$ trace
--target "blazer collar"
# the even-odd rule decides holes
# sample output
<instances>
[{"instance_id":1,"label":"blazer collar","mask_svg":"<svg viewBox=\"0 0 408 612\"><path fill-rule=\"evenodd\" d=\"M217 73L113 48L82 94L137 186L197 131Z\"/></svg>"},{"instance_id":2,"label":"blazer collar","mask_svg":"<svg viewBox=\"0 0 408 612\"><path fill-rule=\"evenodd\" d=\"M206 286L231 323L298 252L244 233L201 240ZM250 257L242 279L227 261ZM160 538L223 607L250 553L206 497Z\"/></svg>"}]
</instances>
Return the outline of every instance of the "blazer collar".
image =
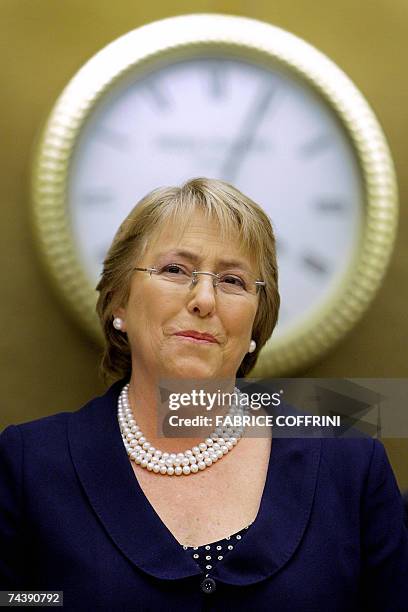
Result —
<instances>
[{"instance_id":1,"label":"blazer collar","mask_svg":"<svg viewBox=\"0 0 408 612\"><path fill-rule=\"evenodd\" d=\"M123 444L117 418L117 399L126 380L121 380L112 385L105 394L92 400L68 418L68 438L74 467L90 503L111 538L132 563L145 572L159 579L180 579L201 574L201 570L163 523L140 488ZM310 517L316 484L321 448L321 439L273 438L266 480L258 515L238 546L228 552L223 561L217 564L210 575L227 584L246 585L255 583L273 575L291 558L299 544Z\"/></svg>"}]
</instances>

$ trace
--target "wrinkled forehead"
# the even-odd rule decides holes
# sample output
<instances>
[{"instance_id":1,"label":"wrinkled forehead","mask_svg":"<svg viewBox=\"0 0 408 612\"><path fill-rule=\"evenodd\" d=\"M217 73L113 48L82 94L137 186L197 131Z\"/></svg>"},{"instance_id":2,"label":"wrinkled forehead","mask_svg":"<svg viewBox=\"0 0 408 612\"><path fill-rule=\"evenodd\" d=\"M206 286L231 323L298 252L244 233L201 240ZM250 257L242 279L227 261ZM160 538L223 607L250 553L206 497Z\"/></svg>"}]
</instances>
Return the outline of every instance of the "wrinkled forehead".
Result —
<instances>
[{"instance_id":1,"label":"wrinkled forehead","mask_svg":"<svg viewBox=\"0 0 408 612\"><path fill-rule=\"evenodd\" d=\"M188 218L180 219L176 217L168 219L152 231L146 243L144 254L145 259L152 259L149 265L153 264L156 258L166 253L173 253L185 251L190 251L202 259L212 255L218 259L225 261L241 261L246 264L249 271L256 271L258 267L258 262L254 253L244 245L238 229L232 225L222 226L218 219L214 217L208 217L202 212L198 210L190 214Z\"/></svg>"}]
</instances>

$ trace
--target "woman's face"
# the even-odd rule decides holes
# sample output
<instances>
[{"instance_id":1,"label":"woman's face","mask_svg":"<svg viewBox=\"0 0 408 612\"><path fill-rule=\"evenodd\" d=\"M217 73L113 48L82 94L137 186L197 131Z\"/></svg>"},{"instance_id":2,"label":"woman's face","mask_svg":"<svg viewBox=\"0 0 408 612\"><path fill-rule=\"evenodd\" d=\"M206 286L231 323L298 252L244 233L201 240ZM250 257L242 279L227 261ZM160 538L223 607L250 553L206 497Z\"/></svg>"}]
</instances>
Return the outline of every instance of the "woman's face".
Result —
<instances>
[{"instance_id":1,"label":"woman's face","mask_svg":"<svg viewBox=\"0 0 408 612\"><path fill-rule=\"evenodd\" d=\"M259 298L257 294L233 295L223 293L219 288L214 289L211 276L199 274L197 284L180 287L145 272L135 271L132 276L128 303L124 307L116 309L114 315L121 317L124 322L122 328L127 334L132 356L132 375L136 377L161 378L233 378L248 350ZM183 236L179 239L176 225L170 224L162 232L151 239L142 261L135 261L134 265L140 267L159 267L172 263L179 263L201 271L220 272L225 271L239 273L241 266L221 266L220 259L237 260L251 272L254 277L259 278L255 261L242 251L237 241L221 242L217 222L207 221L201 212L197 210ZM176 334L187 329L213 335L217 342L198 342ZM190 253L198 259L192 263L185 255L174 254L180 250Z\"/></svg>"}]
</instances>

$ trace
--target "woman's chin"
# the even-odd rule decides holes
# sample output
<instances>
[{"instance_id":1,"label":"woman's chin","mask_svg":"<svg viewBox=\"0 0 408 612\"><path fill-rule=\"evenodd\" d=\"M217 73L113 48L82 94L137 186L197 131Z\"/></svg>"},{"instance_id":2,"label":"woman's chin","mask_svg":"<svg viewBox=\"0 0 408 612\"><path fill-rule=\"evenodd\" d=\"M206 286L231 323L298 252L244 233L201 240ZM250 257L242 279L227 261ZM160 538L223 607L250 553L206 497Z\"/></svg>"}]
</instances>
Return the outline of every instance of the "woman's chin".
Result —
<instances>
[{"instance_id":1,"label":"woman's chin","mask_svg":"<svg viewBox=\"0 0 408 612\"><path fill-rule=\"evenodd\" d=\"M217 375L218 368L212 367L205 363L200 362L195 364L191 359L191 362L168 364L166 368L168 378L199 379L207 379L216 377Z\"/></svg>"}]
</instances>

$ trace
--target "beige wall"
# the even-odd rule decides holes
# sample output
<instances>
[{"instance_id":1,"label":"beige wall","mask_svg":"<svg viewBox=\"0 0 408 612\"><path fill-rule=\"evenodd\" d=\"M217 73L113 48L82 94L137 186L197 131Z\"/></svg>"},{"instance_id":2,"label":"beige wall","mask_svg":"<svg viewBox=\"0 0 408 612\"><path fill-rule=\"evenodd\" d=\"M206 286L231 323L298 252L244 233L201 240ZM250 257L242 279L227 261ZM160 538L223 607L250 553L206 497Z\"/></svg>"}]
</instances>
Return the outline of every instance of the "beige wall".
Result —
<instances>
[{"instance_id":1,"label":"beige wall","mask_svg":"<svg viewBox=\"0 0 408 612\"><path fill-rule=\"evenodd\" d=\"M406 204L408 197L408 174L405 167L408 157L408 84L406 62L408 51L408 5L405 0L317 0L213 1L140 2L125 0L2 0L0 25L1 123L1 175L2 281L1 386L3 402L0 417L0 428L64 410L74 410L104 388L97 375L98 350L77 328L54 295L40 266L33 245L28 220L29 193L28 180L30 148L39 126L65 84L88 58L111 40L137 26L166 16L190 12L225 12L263 19L293 32L324 51L352 78L374 108L389 140L397 168L400 189L401 213L397 247L384 285L366 316L345 340L319 364L305 372L306 376L339 377L407 377L408 311L408 214ZM391 440L386 444L401 487L408 488L408 440Z\"/></svg>"}]
</instances>

